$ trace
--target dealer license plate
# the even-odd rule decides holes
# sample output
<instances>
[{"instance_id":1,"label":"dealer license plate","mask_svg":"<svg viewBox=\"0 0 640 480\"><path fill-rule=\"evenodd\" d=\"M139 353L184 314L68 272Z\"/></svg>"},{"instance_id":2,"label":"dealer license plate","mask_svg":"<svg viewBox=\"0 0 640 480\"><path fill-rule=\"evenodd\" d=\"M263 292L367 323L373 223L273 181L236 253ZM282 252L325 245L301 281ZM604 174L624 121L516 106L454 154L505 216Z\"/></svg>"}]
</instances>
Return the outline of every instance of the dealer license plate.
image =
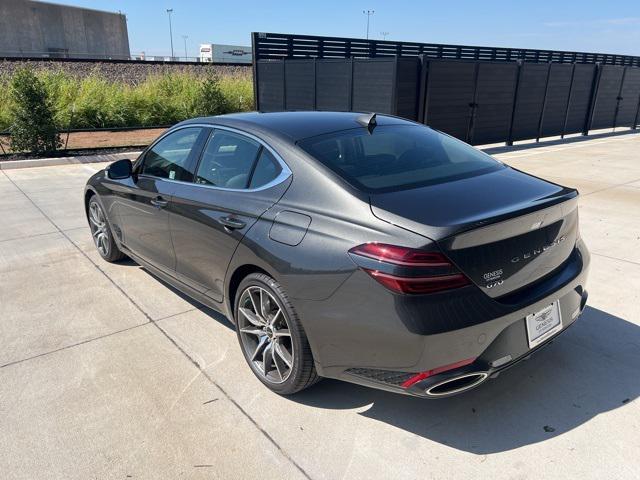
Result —
<instances>
[{"instance_id":1,"label":"dealer license plate","mask_svg":"<svg viewBox=\"0 0 640 480\"><path fill-rule=\"evenodd\" d=\"M533 348L546 340L562 329L562 324L559 306L559 302L557 301L535 313L531 314L526 317L526 323L529 347Z\"/></svg>"}]
</instances>

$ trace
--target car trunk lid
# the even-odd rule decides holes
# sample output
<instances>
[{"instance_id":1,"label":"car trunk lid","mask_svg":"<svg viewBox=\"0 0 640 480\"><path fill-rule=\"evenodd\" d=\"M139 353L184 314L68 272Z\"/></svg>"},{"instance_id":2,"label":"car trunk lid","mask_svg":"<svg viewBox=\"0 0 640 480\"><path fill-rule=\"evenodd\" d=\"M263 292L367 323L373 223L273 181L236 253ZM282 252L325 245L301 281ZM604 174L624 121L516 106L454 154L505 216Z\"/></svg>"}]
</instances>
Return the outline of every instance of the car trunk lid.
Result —
<instances>
[{"instance_id":1,"label":"car trunk lid","mask_svg":"<svg viewBox=\"0 0 640 480\"><path fill-rule=\"evenodd\" d=\"M551 183L510 168L506 168L495 172L455 181L408 190L371 195L371 209L377 217L435 240L452 262L488 295L495 298L527 286L550 274L567 260L573 250L578 233L577 191Z\"/></svg>"}]
</instances>

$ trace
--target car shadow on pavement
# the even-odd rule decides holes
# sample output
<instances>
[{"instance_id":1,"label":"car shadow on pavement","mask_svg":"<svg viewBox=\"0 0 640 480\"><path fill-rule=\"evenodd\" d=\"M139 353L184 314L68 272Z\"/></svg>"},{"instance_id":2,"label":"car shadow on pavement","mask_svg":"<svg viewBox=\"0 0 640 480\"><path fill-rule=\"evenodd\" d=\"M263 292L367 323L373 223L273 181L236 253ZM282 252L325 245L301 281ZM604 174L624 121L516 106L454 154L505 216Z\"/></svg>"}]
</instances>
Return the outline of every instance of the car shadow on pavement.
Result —
<instances>
[{"instance_id":1,"label":"car shadow on pavement","mask_svg":"<svg viewBox=\"0 0 640 480\"><path fill-rule=\"evenodd\" d=\"M637 398L640 392L640 327L630 322L589 306L576 324L546 348L476 389L461 395L437 400L420 399L366 388L338 381L326 380L290 399L314 407L330 409L349 409L370 407L359 414L410 432L430 440L479 455L506 451L543 441L579 427L598 415L624 406Z\"/></svg>"},{"instance_id":2,"label":"car shadow on pavement","mask_svg":"<svg viewBox=\"0 0 640 480\"><path fill-rule=\"evenodd\" d=\"M234 324L223 314L193 299L170 284L165 281L160 277L155 275L154 273L130 259L128 258L119 262L119 265L131 266L139 268L152 277L166 288L186 302L202 312L225 327L235 331Z\"/></svg>"}]
</instances>

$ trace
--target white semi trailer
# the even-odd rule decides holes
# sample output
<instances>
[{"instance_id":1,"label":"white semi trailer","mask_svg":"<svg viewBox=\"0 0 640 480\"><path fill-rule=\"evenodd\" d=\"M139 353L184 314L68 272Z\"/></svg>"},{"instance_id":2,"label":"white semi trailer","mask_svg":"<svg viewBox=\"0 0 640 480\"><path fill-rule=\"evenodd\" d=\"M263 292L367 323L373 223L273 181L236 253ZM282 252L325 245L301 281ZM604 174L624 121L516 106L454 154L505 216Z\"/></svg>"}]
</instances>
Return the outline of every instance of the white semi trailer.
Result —
<instances>
[{"instance_id":1,"label":"white semi trailer","mask_svg":"<svg viewBox=\"0 0 640 480\"><path fill-rule=\"evenodd\" d=\"M200 62L211 63L245 63L250 64L252 61L252 52L251 47L233 45L213 44L200 44Z\"/></svg>"}]
</instances>

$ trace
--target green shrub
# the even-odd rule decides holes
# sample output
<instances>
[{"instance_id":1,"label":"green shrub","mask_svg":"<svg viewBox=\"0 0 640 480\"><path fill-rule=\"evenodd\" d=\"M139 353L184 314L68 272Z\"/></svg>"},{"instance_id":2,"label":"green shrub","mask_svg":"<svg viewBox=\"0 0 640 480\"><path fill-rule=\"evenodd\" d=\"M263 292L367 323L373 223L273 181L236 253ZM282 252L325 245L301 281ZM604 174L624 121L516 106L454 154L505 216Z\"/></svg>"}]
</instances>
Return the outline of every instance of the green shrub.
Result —
<instances>
[{"instance_id":1,"label":"green shrub","mask_svg":"<svg viewBox=\"0 0 640 480\"><path fill-rule=\"evenodd\" d=\"M225 98L220 87L220 82L218 77L214 75L210 75L201 79L195 92L194 101L192 108L193 116L206 116L226 113L231 110L228 104L228 99Z\"/></svg>"},{"instance_id":2,"label":"green shrub","mask_svg":"<svg viewBox=\"0 0 640 480\"><path fill-rule=\"evenodd\" d=\"M11 118L11 150L16 151L28 151L37 153L54 151L61 146L61 141L54 118L54 107L44 84L31 69L25 68L17 71L11 79L9 89L9 110Z\"/></svg>"}]
</instances>

